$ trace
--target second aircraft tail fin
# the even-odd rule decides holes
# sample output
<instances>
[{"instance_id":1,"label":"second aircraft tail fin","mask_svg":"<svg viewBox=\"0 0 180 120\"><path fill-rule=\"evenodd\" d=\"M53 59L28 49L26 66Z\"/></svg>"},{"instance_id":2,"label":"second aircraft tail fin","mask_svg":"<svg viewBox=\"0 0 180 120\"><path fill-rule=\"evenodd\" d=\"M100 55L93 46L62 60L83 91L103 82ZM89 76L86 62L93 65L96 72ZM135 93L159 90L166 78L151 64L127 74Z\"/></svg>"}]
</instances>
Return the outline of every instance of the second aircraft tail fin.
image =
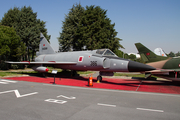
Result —
<instances>
[{"instance_id":1,"label":"second aircraft tail fin","mask_svg":"<svg viewBox=\"0 0 180 120\"><path fill-rule=\"evenodd\" d=\"M135 45L137 49L138 50L141 57L143 61L147 63L150 62L155 62L168 59L168 57L160 56L157 55L146 47L140 43L135 43Z\"/></svg>"}]
</instances>

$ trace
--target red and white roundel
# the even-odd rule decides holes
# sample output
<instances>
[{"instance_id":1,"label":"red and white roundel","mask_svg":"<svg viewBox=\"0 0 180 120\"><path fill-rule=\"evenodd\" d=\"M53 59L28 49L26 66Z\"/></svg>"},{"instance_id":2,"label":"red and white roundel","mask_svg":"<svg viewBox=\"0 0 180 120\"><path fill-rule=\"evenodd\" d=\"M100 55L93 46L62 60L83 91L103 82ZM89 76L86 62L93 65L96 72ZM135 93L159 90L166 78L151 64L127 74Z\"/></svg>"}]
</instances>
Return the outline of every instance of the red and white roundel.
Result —
<instances>
[{"instance_id":1,"label":"red and white roundel","mask_svg":"<svg viewBox=\"0 0 180 120\"><path fill-rule=\"evenodd\" d=\"M79 62L83 62L83 57L85 56L79 56L78 61Z\"/></svg>"}]
</instances>

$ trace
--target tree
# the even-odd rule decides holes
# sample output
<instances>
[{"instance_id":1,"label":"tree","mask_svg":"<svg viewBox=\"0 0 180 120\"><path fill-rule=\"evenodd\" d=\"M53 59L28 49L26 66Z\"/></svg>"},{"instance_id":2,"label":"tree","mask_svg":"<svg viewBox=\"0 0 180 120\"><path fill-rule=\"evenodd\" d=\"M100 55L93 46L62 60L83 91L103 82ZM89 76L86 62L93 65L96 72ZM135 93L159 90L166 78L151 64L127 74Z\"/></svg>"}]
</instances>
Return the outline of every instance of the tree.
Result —
<instances>
[{"instance_id":1,"label":"tree","mask_svg":"<svg viewBox=\"0 0 180 120\"><path fill-rule=\"evenodd\" d=\"M175 53L171 51L168 56L171 57L175 57Z\"/></svg>"},{"instance_id":2,"label":"tree","mask_svg":"<svg viewBox=\"0 0 180 120\"><path fill-rule=\"evenodd\" d=\"M180 56L180 52L179 52L174 55L179 56Z\"/></svg>"},{"instance_id":3,"label":"tree","mask_svg":"<svg viewBox=\"0 0 180 120\"><path fill-rule=\"evenodd\" d=\"M11 27L11 28L7 26L0 26L0 55L2 56L4 55L8 57L11 57L11 60L16 57L17 57L17 49L19 46L20 41L20 37L17 35L15 30L13 30L15 29Z\"/></svg>"},{"instance_id":4,"label":"tree","mask_svg":"<svg viewBox=\"0 0 180 120\"><path fill-rule=\"evenodd\" d=\"M123 56L125 56L122 58L126 59L129 59L129 55L126 53L125 52Z\"/></svg>"},{"instance_id":5,"label":"tree","mask_svg":"<svg viewBox=\"0 0 180 120\"><path fill-rule=\"evenodd\" d=\"M69 13L66 17L64 22L63 23L62 33L60 33L59 41L60 45L61 46L60 51L66 51L70 49L71 48L76 51L78 50L82 50L85 48L89 50L104 48L108 48L112 50L114 52L123 47L119 42L122 39L117 38L117 33L114 28L115 24L111 24L111 20L107 17L106 12L108 11L101 9L98 5L97 7L93 6L86 6L86 9L82 8L80 4L79 5L73 6Z\"/></svg>"},{"instance_id":6,"label":"tree","mask_svg":"<svg viewBox=\"0 0 180 120\"><path fill-rule=\"evenodd\" d=\"M4 63L2 62L8 60L15 61L19 60L20 56L22 56L24 53L23 48L25 47L23 43L20 40L20 38L16 33L15 29L12 27L4 26L0 26L0 55L1 59L0 64L1 62L1 69L5 67L2 67L2 66Z\"/></svg>"},{"instance_id":7,"label":"tree","mask_svg":"<svg viewBox=\"0 0 180 120\"><path fill-rule=\"evenodd\" d=\"M112 45L114 45L113 48L115 49L112 49L115 54L119 57L123 57L123 53L124 54L120 49L119 51L119 48L124 49L125 49L120 43L121 40L122 42L122 39L116 37L115 39L115 43Z\"/></svg>"},{"instance_id":8,"label":"tree","mask_svg":"<svg viewBox=\"0 0 180 120\"><path fill-rule=\"evenodd\" d=\"M136 59L136 55L132 54L128 55L128 58L133 61L137 60Z\"/></svg>"},{"instance_id":9,"label":"tree","mask_svg":"<svg viewBox=\"0 0 180 120\"><path fill-rule=\"evenodd\" d=\"M26 57L23 59L31 61L30 60L30 48L32 52L32 59L33 59L35 51L37 50L39 46L40 36L40 32L42 32L47 39L48 41L50 38L49 34L48 36L47 34L47 30L45 27L45 22L40 20L41 19L37 19L37 13L34 13L31 7L30 6L28 7L25 6L20 9L21 8L14 7L14 9L10 9L7 13L5 13L3 18L1 22L3 26L4 25L7 26L14 27L17 33L20 37L22 42L26 45L27 49L26 50Z\"/></svg>"},{"instance_id":10,"label":"tree","mask_svg":"<svg viewBox=\"0 0 180 120\"><path fill-rule=\"evenodd\" d=\"M16 29L18 21L18 16L20 12L19 8L15 7L12 9L8 10L8 12L4 14L4 16L1 21L1 25L12 27L14 27Z\"/></svg>"},{"instance_id":11,"label":"tree","mask_svg":"<svg viewBox=\"0 0 180 120\"><path fill-rule=\"evenodd\" d=\"M30 42L30 46L32 51L32 59L33 61L35 52L39 50L40 39L40 35L39 31L45 36L49 43L50 41L49 40L51 36L49 35L47 35L47 29L45 27L46 22L42 21L39 19L37 19L37 25L38 31L34 30L38 33L34 33L34 37L33 34L30 40L29 38Z\"/></svg>"},{"instance_id":12,"label":"tree","mask_svg":"<svg viewBox=\"0 0 180 120\"><path fill-rule=\"evenodd\" d=\"M93 6L86 6L86 10L82 19L82 27L81 32L82 40L88 49L90 50L102 48L108 48L112 50L113 51L119 47L119 39L116 38L117 33L114 28L115 24L111 24L111 21L108 17L107 19L106 12L108 11L101 9L98 5L97 7Z\"/></svg>"},{"instance_id":13,"label":"tree","mask_svg":"<svg viewBox=\"0 0 180 120\"><path fill-rule=\"evenodd\" d=\"M114 53L119 57L123 58L124 56L124 52L120 50L115 50L115 52Z\"/></svg>"},{"instance_id":14,"label":"tree","mask_svg":"<svg viewBox=\"0 0 180 120\"><path fill-rule=\"evenodd\" d=\"M71 50L71 48L75 49L76 50L78 49L78 45L79 45L78 41L79 37L78 31L82 17L84 12L84 8L79 4L76 4L76 7L74 4L73 6L70 10L68 14L67 16L66 14L65 21L63 21L62 33L60 33L60 37L58 39L60 46L59 50L62 51L67 51Z\"/></svg>"}]
</instances>

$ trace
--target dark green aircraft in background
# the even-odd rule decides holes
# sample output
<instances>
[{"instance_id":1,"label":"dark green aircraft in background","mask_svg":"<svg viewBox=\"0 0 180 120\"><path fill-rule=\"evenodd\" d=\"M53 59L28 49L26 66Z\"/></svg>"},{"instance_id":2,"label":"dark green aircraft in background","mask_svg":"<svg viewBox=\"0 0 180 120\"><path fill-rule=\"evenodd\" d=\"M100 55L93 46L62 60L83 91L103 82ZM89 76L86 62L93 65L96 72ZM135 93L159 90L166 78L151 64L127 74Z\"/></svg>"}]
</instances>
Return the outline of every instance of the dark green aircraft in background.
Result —
<instances>
[{"instance_id":1,"label":"dark green aircraft in background","mask_svg":"<svg viewBox=\"0 0 180 120\"><path fill-rule=\"evenodd\" d=\"M145 72L146 76L146 78L151 76L152 75L158 76L166 79L172 80L176 80L180 81L180 57L176 57L170 58L172 57L159 56L157 55L146 47L140 43L135 43L135 45L137 49L138 50L142 60L143 60L143 62L155 68L156 68L156 70L152 70L152 71Z\"/></svg>"}]
</instances>

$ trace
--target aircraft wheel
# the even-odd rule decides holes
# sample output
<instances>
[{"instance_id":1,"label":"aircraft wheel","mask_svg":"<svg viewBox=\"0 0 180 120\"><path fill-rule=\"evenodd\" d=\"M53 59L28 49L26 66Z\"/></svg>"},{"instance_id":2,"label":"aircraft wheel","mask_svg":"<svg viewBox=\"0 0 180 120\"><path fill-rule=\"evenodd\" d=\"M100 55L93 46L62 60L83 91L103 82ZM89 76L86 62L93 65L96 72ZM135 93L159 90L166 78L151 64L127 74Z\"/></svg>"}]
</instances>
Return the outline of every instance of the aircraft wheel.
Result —
<instances>
[{"instance_id":1,"label":"aircraft wheel","mask_svg":"<svg viewBox=\"0 0 180 120\"><path fill-rule=\"evenodd\" d=\"M100 76L97 76L97 81L102 82L102 76L98 75Z\"/></svg>"}]
</instances>

